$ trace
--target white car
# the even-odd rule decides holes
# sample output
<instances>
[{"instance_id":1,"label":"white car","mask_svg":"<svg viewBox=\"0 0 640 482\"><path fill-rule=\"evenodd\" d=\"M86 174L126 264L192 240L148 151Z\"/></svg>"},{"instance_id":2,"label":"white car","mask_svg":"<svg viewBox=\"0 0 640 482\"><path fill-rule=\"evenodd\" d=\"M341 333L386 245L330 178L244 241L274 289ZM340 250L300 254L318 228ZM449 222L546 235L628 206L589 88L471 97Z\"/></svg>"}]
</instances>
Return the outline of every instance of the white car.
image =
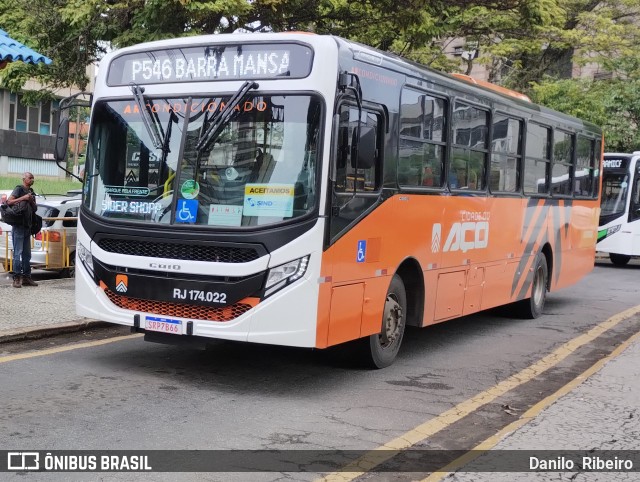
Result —
<instances>
[{"instance_id":1,"label":"white car","mask_svg":"<svg viewBox=\"0 0 640 482\"><path fill-rule=\"evenodd\" d=\"M62 276L74 277L75 271L75 250L77 235L77 218L82 198L78 196L69 197L65 196L44 196L38 198L37 214L43 218L43 228L32 240L31 266L35 269L41 269L59 271ZM11 232L11 226L2 223L0 227L3 231L0 240L0 259L8 266L6 256L12 247Z\"/></svg>"}]
</instances>

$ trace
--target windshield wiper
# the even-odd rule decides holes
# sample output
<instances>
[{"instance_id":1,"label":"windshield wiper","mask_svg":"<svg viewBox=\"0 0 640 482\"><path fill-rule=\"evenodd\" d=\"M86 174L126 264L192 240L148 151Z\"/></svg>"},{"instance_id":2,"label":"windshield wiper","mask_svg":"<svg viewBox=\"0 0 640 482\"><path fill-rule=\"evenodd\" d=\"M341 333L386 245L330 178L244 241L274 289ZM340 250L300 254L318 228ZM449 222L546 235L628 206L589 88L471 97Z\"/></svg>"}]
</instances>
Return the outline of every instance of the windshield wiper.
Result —
<instances>
[{"instance_id":1,"label":"windshield wiper","mask_svg":"<svg viewBox=\"0 0 640 482\"><path fill-rule=\"evenodd\" d=\"M162 139L158 129L156 121L153 117L149 107L145 100L143 94L144 90L145 89L132 82L129 85L132 92L138 105L141 117L142 117L143 123L153 144L156 149L159 149L163 147Z\"/></svg>"},{"instance_id":2,"label":"windshield wiper","mask_svg":"<svg viewBox=\"0 0 640 482\"><path fill-rule=\"evenodd\" d=\"M235 109L244 99L250 90L259 88L259 84L252 81L246 81L234 95L225 106L224 110L213 117L210 124L201 135L196 145L196 150L200 153L204 151L208 146L220 133L224 128L227 123L235 113ZM206 122L206 118L203 124L203 128Z\"/></svg>"},{"instance_id":3,"label":"windshield wiper","mask_svg":"<svg viewBox=\"0 0 640 482\"><path fill-rule=\"evenodd\" d=\"M160 163L161 169L166 162L169 151L170 153L169 143L171 136L173 120L178 120L178 117L172 107L170 107L169 114L169 118L166 130L163 137L160 147L162 151L161 164Z\"/></svg>"}]
</instances>

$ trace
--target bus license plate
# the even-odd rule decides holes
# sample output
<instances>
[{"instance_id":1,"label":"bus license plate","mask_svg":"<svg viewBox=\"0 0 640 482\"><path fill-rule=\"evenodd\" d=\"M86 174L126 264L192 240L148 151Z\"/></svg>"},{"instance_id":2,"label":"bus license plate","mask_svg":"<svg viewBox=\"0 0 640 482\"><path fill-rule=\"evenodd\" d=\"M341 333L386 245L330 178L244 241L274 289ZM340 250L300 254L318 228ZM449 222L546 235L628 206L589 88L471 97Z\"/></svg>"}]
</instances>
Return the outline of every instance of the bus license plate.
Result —
<instances>
[{"instance_id":1,"label":"bus license plate","mask_svg":"<svg viewBox=\"0 0 640 482\"><path fill-rule=\"evenodd\" d=\"M159 317L154 317L147 316L145 319L145 329L149 331L159 332L172 334L183 335L183 326L181 320L177 320Z\"/></svg>"}]
</instances>

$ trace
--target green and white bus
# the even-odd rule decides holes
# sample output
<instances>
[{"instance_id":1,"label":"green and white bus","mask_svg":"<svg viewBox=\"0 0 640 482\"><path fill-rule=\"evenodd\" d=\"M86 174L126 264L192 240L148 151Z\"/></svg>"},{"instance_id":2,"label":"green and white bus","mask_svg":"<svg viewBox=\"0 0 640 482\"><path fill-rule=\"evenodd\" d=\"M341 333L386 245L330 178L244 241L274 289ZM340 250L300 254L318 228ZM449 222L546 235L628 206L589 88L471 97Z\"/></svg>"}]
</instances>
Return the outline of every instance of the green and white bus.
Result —
<instances>
[{"instance_id":1,"label":"green and white bus","mask_svg":"<svg viewBox=\"0 0 640 482\"><path fill-rule=\"evenodd\" d=\"M598 234L597 252L608 253L613 264L617 266L625 266L633 256L640 256L640 150L630 154L626 153L605 153L604 157L600 220Z\"/></svg>"}]
</instances>

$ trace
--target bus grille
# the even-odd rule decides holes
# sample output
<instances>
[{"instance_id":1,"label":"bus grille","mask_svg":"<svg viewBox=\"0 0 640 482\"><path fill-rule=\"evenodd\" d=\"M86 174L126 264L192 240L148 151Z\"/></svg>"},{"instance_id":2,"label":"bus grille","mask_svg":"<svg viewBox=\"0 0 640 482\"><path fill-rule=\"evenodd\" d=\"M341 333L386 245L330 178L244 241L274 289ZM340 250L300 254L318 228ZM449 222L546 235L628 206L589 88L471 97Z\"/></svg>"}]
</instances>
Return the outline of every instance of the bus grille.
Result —
<instances>
[{"instance_id":1,"label":"bus grille","mask_svg":"<svg viewBox=\"0 0 640 482\"><path fill-rule=\"evenodd\" d=\"M105 289L104 292L112 303L121 308L129 310L150 313L164 316L221 322L231 321L245 313L258 304L259 298L246 298L232 305L221 307L211 307L174 303L170 302L138 299L124 296Z\"/></svg>"},{"instance_id":2,"label":"bus grille","mask_svg":"<svg viewBox=\"0 0 640 482\"><path fill-rule=\"evenodd\" d=\"M155 242L131 240L103 238L98 241L98 245L105 251L127 255L174 259L230 263L245 263L258 259L259 253L253 248L224 247L198 244L186 244L163 242Z\"/></svg>"}]
</instances>

